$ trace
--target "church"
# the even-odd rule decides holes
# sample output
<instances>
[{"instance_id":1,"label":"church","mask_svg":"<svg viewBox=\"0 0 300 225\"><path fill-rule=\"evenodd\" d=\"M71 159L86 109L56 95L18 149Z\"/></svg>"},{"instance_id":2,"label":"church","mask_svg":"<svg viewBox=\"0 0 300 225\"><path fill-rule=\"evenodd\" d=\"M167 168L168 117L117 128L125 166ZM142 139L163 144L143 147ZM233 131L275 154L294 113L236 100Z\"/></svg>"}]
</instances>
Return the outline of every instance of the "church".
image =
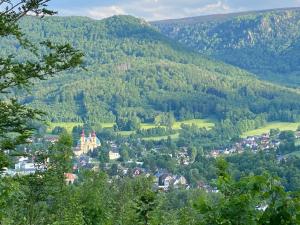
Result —
<instances>
[{"instance_id":1,"label":"church","mask_svg":"<svg viewBox=\"0 0 300 225\"><path fill-rule=\"evenodd\" d=\"M95 132L91 132L93 133L88 135L90 136L86 137L85 138L85 134L84 130L83 130L80 138L78 142L74 152L76 156L80 156L81 155L86 154L90 151L91 151L100 146L101 146L101 142L100 141L97 137Z\"/></svg>"}]
</instances>

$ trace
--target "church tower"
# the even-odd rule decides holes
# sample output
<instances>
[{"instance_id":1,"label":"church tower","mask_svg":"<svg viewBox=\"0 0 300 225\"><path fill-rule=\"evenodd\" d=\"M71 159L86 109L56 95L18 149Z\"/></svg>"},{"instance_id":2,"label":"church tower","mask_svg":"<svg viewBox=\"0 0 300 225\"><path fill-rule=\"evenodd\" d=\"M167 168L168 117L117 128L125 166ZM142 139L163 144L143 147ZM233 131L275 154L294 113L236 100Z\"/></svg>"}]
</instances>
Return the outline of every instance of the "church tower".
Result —
<instances>
[{"instance_id":1,"label":"church tower","mask_svg":"<svg viewBox=\"0 0 300 225\"><path fill-rule=\"evenodd\" d=\"M77 147L75 151L75 155L78 156L85 154L86 154L90 151L91 151L100 146L101 146L100 140L97 137L95 132L90 133L88 137L85 137L85 132L86 131L82 130L81 136L78 142L78 143Z\"/></svg>"},{"instance_id":2,"label":"church tower","mask_svg":"<svg viewBox=\"0 0 300 225\"><path fill-rule=\"evenodd\" d=\"M92 138L91 138L93 149L97 147L96 134L94 130L92 133Z\"/></svg>"},{"instance_id":3,"label":"church tower","mask_svg":"<svg viewBox=\"0 0 300 225\"><path fill-rule=\"evenodd\" d=\"M83 128L80 140L80 149L83 153L85 150L85 133Z\"/></svg>"}]
</instances>

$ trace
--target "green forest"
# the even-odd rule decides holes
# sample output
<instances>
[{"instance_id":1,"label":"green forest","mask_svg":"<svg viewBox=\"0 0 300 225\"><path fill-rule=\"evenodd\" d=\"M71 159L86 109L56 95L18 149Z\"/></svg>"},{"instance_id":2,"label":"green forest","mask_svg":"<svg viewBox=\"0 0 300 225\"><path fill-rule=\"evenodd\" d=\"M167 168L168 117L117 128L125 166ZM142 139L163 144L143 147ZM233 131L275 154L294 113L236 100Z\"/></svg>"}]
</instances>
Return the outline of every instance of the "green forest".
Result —
<instances>
[{"instance_id":1,"label":"green forest","mask_svg":"<svg viewBox=\"0 0 300 225\"><path fill-rule=\"evenodd\" d=\"M59 77L36 83L34 88L28 93L20 92L22 103L45 111L47 120L53 122L88 122L92 123L117 122L121 131L135 129L138 122L153 123L157 117L164 117L168 114L178 120L212 118L220 124L229 127L239 134L246 131L260 127L269 121L294 122L299 120L300 104L298 100L300 95L298 91L258 80L255 76L243 70L204 57L174 42L161 34L147 22L130 16L115 16L101 21L77 17L55 17L40 19L32 17L26 17L21 20L20 25L27 38L36 43L47 38L56 43L65 43L69 42L84 53L84 63L83 68L61 73ZM21 61L29 57L36 57L24 49L18 47L17 41L11 38L1 40L4 46L2 54L6 55L11 52L17 55L17 59Z\"/></svg>"},{"instance_id":2,"label":"green forest","mask_svg":"<svg viewBox=\"0 0 300 225\"><path fill-rule=\"evenodd\" d=\"M292 8L288 9L278 9L253 12L247 12L221 15L217 15L153 22L152 24L158 28L162 33L199 52L205 55L244 69L256 74L259 78L281 84L283 83L290 86L299 87L300 83L299 51L300 41L299 31L300 25L299 20L300 16L300 12L299 8Z\"/></svg>"},{"instance_id":3,"label":"green forest","mask_svg":"<svg viewBox=\"0 0 300 225\"><path fill-rule=\"evenodd\" d=\"M282 21L297 19L297 10L284 10L230 15L178 20L173 21L172 25L185 27L181 34L190 36L191 41L170 35L166 30L179 29L170 27L168 20L152 23L130 16L115 16L101 20L95 20L85 17L69 17L55 16L56 12L49 9L48 4L51 0L0 0L0 225L299 225L300 221L300 89L278 84L277 72L292 79L292 73L297 73L297 60L288 60L291 55L278 59L278 66L290 64L281 71L266 68L277 49L268 55L257 52L253 55L243 50L250 44L239 39L239 44L228 45L232 50L221 52L233 61L227 61L217 56L226 46L211 29L218 31L230 30L233 38L225 32L227 38L234 43L239 36L235 28L251 24L255 27L262 20L266 29L270 22L284 28L279 17L283 15ZM251 30L247 30L253 51L260 46L286 46L286 35L297 42L297 23L288 22L281 35L263 37L265 29L257 31L262 36L254 38ZM184 45L196 40L200 42L204 41L206 52L194 45ZM206 34L196 38L197 29ZM237 57L245 64L238 64L233 60ZM231 29L225 27L224 20L231 24ZM240 55L236 55L232 49L240 49ZM211 44L219 44L220 52ZM274 41L271 45L265 44L265 40ZM272 74L274 83L267 81Z\"/></svg>"}]
</instances>

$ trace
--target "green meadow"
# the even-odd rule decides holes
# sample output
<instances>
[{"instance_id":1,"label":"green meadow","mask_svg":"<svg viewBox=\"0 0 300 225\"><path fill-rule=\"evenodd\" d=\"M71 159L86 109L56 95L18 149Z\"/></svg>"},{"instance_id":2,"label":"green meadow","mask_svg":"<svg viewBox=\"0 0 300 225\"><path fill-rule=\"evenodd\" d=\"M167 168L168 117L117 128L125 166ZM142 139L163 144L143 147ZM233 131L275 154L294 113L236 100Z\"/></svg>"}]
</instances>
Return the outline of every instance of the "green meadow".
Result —
<instances>
[{"instance_id":1,"label":"green meadow","mask_svg":"<svg viewBox=\"0 0 300 225\"><path fill-rule=\"evenodd\" d=\"M78 126L82 126L83 124L84 123L74 122L54 122L56 123L49 122L48 125L48 130L49 134L55 127L61 127L65 128L70 134L72 131L73 127Z\"/></svg>"},{"instance_id":2,"label":"green meadow","mask_svg":"<svg viewBox=\"0 0 300 225\"><path fill-rule=\"evenodd\" d=\"M142 138L142 140L147 141L154 141L167 140L169 136L170 136L171 139L178 139L179 137L179 133L177 133L175 134L170 135L166 136L150 137Z\"/></svg>"},{"instance_id":3,"label":"green meadow","mask_svg":"<svg viewBox=\"0 0 300 225\"><path fill-rule=\"evenodd\" d=\"M173 129L177 130L182 128L181 127L182 124L187 125L193 125L193 124L200 128L212 129L215 125L211 120L207 119L191 119L193 120L178 121L174 123L173 128Z\"/></svg>"},{"instance_id":4,"label":"green meadow","mask_svg":"<svg viewBox=\"0 0 300 225\"><path fill-rule=\"evenodd\" d=\"M299 121L298 123L278 122L273 122L269 123L263 127L253 130L246 132L241 136L243 137L252 136L261 135L270 131L270 129L278 129L282 131L289 130L296 131L299 125L300 125Z\"/></svg>"},{"instance_id":5,"label":"green meadow","mask_svg":"<svg viewBox=\"0 0 300 225\"><path fill-rule=\"evenodd\" d=\"M193 125L193 124L200 128L212 129L215 125L212 120L206 119L191 119L193 120L177 121L173 124L173 129L176 130L180 130L182 124L189 125ZM50 133L56 126L63 127L69 132L71 132L73 128L73 127L81 125L82 127L83 123L75 122L57 122L55 123L48 123L48 132ZM155 128L159 127L159 126L152 123L141 123L141 129L147 130L148 129ZM161 136L157 137L151 137L143 138L143 140L155 140L153 141L166 139L169 137L167 136ZM130 136L130 135L135 133L135 131L121 131L117 133L123 136ZM112 128L116 124L114 123L101 123L102 128ZM179 131L178 133L171 135L170 135L172 139L177 139L179 135Z\"/></svg>"}]
</instances>

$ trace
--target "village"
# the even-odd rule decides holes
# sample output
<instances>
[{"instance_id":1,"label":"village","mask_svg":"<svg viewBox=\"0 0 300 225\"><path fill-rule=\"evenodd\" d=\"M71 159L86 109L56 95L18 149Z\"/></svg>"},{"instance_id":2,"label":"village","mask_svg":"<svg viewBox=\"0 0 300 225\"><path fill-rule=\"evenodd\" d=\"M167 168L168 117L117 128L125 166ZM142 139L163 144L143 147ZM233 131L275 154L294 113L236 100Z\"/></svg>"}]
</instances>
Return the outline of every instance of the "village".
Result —
<instances>
[{"instance_id":1,"label":"village","mask_svg":"<svg viewBox=\"0 0 300 225\"><path fill-rule=\"evenodd\" d=\"M238 142L237 142L230 148L215 150L211 151L210 155L208 156L216 158L220 156L224 156L234 154L240 154L246 151L250 151L254 153L256 153L260 151L272 151L270 150L276 151L278 147L279 147L281 143L279 139L279 131L275 136L271 137L270 133L265 133L261 135L251 136L245 137L247 138L243 138ZM296 131L294 134L296 139L300 139L300 131Z\"/></svg>"},{"instance_id":2,"label":"village","mask_svg":"<svg viewBox=\"0 0 300 225\"><path fill-rule=\"evenodd\" d=\"M73 184L77 179L77 175L80 170L91 170L96 172L103 171L109 175L110 179L118 179L126 177L136 177L140 176L151 177L153 181L154 188L158 190L167 191L171 189L190 189L191 187L186 178L180 174L174 174L163 168L156 168L155 171L144 166L143 159L150 152L156 154L164 154L175 161L178 166L188 166L193 163L195 159L191 155L187 147L181 147L177 149L174 154L169 154L163 153L160 145L153 146L148 152L144 147L140 155L144 157L139 157L129 158L124 161L121 154L121 146L114 141L108 141L101 143L94 131L87 136L83 130L81 136L73 150L74 154L73 165L73 173L65 173L66 183ZM224 157L236 154L241 154L246 151L250 151L254 153L261 151L275 151L280 145L280 141L277 135L271 137L270 133L242 138L230 148L214 150L206 154L205 157L210 158ZM19 176L31 174L44 168L37 167L34 157L26 157L22 156L17 159L14 167L6 170L4 175L11 176ZM58 141L58 137L50 136L46 136L42 138L32 138L28 140L29 143L37 145L39 144L50 145L54 144ZM108 146L107 158L107 162L100 162L99 157L99 151L102 151L102 145ZM199 181L197 188L211 192L218 191L204 182ZM294 136L300 140L300 131L296 131ZM25 151L31 152L26 146ZM126 143L130 149L129 143Z\"/></svg>"}]
</instances>

